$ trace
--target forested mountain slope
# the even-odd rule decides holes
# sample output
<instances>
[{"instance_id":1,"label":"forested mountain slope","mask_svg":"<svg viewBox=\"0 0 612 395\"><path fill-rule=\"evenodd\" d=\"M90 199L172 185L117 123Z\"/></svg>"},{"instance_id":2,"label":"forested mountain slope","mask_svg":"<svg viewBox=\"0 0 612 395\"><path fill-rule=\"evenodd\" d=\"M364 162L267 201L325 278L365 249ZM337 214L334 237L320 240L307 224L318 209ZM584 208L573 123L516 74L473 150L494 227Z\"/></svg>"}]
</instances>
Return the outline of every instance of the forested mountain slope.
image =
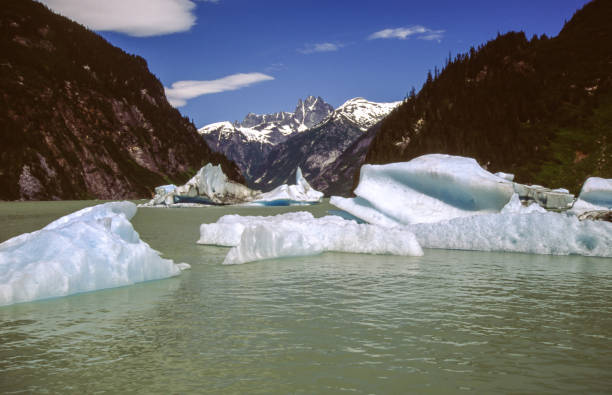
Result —
<instances>
[{"instance_id":1,"label":"forested mountain slope","mask_svg":"<svg viewBox=\"0 0 612 395\"><path fill-rule=\"evenodd\" d=\"M557 37L549 38L544 36L527 39L523 33L512 32L502 35L478 48L449 60L442 71L431 74L417 96L413 90L401 106L384 120L366 155L365 163L385 163L409 160L426 153L443 153L473 157L490 170L516 173L516 181L555 187L567 187L576 193L587 176L612 177L612 22L612 0L596 0L582 7L564 27Z\"/></svg>"}]
</instances>

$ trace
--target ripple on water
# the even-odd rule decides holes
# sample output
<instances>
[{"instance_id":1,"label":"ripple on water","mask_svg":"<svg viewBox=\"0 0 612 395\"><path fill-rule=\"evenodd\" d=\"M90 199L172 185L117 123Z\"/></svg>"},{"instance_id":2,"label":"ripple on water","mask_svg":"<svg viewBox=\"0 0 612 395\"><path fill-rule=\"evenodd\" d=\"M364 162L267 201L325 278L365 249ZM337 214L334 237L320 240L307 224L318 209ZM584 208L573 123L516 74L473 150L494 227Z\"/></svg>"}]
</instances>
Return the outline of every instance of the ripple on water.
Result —
<instances>
[{"instance_id":1,"label":"ripple on water","mask_svg":"<svg viewBox=\"0 0 612 395\"><path fill-rule=\"evenodd\" d=\"M610 341L612 337L612 262L605 259L426 250L423 257L376 256L329 253L314 257L265 261L233 267L220 266L227 248L195 245L199 223L214 221L229 208L207 210L141 210L133 222L143 238L167 257L192 264L192 269L177 278L63 298L0 308L0 391L93 392L99 390L113 392L306 393L334 392L382 393L525 392L608 392L612 385ZM245 208L244 214L259 213Z\"/></svg>"}]
</instances>

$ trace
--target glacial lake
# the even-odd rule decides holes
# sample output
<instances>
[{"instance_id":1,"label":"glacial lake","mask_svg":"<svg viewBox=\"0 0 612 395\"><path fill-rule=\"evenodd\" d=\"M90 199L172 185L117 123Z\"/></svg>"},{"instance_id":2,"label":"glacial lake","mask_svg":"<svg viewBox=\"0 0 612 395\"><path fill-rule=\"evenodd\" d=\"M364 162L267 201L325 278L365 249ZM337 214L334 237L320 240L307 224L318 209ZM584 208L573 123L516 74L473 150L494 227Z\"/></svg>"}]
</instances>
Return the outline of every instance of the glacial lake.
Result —
<instances>
[{"instance_id":1,"label":"glacial lake","mask_svg":"<svg viewBox=\"0 0 612 395\"><path fill-rule=\"evenodd\" d=\"M109 393L294 393L301 394L342 393L385 394L416 393L610 393L612 389L612 259L438 250L426 250L422 258L329 253L312 257L272 260L234 266L220 265L228 248L195 245L201 222L214 222L223 214L266 215L306 209L318 216L333 208L326 203L311 207L140 209L133 222L142 239L171 259L192 264L192 269L175 278L55 299L0 307L0 392ZM64 214L98 202L30 202L0 203L0 242L26 231L36 230Z\"/></svg>"}]
</instances>

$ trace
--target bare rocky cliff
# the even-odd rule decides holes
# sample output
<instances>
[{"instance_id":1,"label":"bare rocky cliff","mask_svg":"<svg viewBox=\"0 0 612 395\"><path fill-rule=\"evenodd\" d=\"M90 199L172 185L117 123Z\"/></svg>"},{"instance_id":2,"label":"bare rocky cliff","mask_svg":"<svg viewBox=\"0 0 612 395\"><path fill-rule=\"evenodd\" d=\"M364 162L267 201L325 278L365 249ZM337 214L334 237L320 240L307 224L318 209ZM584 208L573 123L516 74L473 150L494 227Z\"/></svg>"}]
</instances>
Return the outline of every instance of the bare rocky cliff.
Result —
<instances>
[{"instance_id":1,"label":"bare rocky cliff","mask_svg":"<svg viewBox=\"0 0 612 395\"><path fill-rule=\"evenodd\" d=\"M4 0L0 13L0 199L8 200L79 199L90 198L111 199L148 197L155 186L168 183L184 184L204 163L221 164L225 173L233 180L245 182L237 166L220 153L213 153L192 124L167 102L162 84L150 72L144 59L126 53L80 25L51 12L41 4L28 0Z\"/></svg>"}]
</instances>

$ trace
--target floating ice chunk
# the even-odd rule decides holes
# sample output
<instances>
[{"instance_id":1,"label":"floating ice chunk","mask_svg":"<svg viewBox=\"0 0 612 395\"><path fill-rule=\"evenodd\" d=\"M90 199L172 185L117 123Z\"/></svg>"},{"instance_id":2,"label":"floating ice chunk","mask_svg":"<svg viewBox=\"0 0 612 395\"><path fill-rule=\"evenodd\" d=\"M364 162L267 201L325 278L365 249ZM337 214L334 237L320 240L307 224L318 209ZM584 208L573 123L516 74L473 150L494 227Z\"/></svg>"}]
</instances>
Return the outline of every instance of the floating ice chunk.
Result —
<instances>
[{"instance_id":1,"label":"floating ice chunk","mask_svg":"<svg viewBox=\"0 0 612 395\"><path fill-rule=\"evenodd\" d=\"M202 224L200 227L200 239L196 242L199 244L207 244L225 246L237 246L240 242L241 236L246 226L251 225L256 225L268 223L278 223L284 221L309 221L314 219L313 215L308 212L296 212L292 213L287 213L274 216L252 216L226 215L220 218L217 222L208 224Z\"/></svg>"},{"instance_id":2,"label":"floating ice chunk","mask_svg":"<svg viewBox=\"0 0 612 395\"><path fill-rule=\"evenodd\" d=\"M312 188L303 176L300 168L298 167L296 171L296 185L289 185L285 184L278 187L269 192L259 195L253 202L254 204L263 205L295 205L319 203L322 199L324 194L323 193Z\"/></svg>"},{"instance_id":3,"label":"floating ice chunk","mask_svg":"<svg viewBox=\"0 0 612 395\"><path fill-rule=\"evenodd\" d=\"M385 218L382 223L371 217L373 209L395 222L403 224L436 222L452 218L470 216L483 213L498 212L507 204L514 191L512 182L494 175L481 168L474 159L440 154L432 154L419 157L408 162L383 165L364 165L361 169L359 185L354 192L360 200L353 199L352 205L345 200L333 199L332 204L340 203L340 208L369 222L386 226L390 223ZM369 208L365 205L364 200L368 202Z\"/></svg>"},{"instance_id":4,"label":"floating ice chunk","mask_svg":"<svg viewBox=\"0 0 612 395\"><path fill-rule=\"evenodd\" d=\"M260 192L228 179L226 175L224 174L220 165L214 166L209 163L200 169L186 184L176 187L172 185L162 186L156 188L154 198L148 203L141 206L163 206L178 207L183 204L203 204L210 205L243 203L254 199Z\"/></svg>"},{"instance_id":5,"label":"floating ice chunk","mask_svg":"<svg viewBox=\"0 0 612 395\"><path fill-rule=\"evenodd\" d=\"M399 228L389 229L374 225L362 224L336 216L328 216L321 218L315 218L308 212L296 212L267 217L242 217L238 215L223 216L215 224L203 224L201 228L201 237L198 243L234 246L227 254L224 264L234 264L281 257L314 255L326 251L421 256L423 252L414 236L409 230Z\"/></svg>"},{"instance_id":6,"label":"floating ice chunk","mask_svg":"<svg viewBox=\"0 0 612 395\"><path fill-rule=\"evenodd\" d=\"M509 181L513 181L515 176L513 174L501 172L498 172L494 174L496 176Z\"/></svg>"},{"instance_id":7,"label":"floating ice chunk","mask_svg":"<svg viewBox=\"0 0 612 395\"><path fill-rule=\"evenodd\" d=\"M540 254L567 255L574 254L589 256L612 257L612 223L601 221L579 221L576 217L554 212L544 212L521 213L512 212L506 213L490 214L454 219L437 223L409 225L409 229L414 232L420 244L425 248L433 248L492 251L518 252Z\"/></svg>"},{"instance_id":8,"label":"floating ice chunk","mask_svg":"<svg viewBox=\"0 0 612 395\"><path fill-rule=\"evenodd\" d=\"M529 205L525 206L521 203L519 196L516 192L512 196L509 202L502 208L501 213L504 214L526 214L534 212L547 212L547 210L543 208L535 202L531 202Z\"/></svg>"},{"instance_id":9,"label":"floating ice chunk","mask_svg":"<svg viewBox=\"0 0 612 395\"><path fill-rule=\"evenodd\" d=\"M127 285L139 282L164 278L178 275L182 269L187 268L187 264L175 265L172 260L164 259L146 243L141 240L129 220L136 214L136 206L129 202L113 202L83 209L56 220L40 230L15 237L0 244L0 305L4 305Z\"/></svg>"},{"instance_id":10,"label":"floating ice chunk","mask_svg":"<svg viewBox=\"0 0 612 395\"><path fill-rule=\"evenodd\" d=\"M315 255L325 251L377 254L389 254L407 256L422 256L423 252L414 235L407 229L395 228L390 229L368 224L361 224L335 216L327 216L306 221L285 220L281 218L277 221L264 223L250 224L245 227L238 245L229 251L223 263L228 264L237 264L273 258Z\"/></svg>"},{"instance_id":11,"label":"floating ice chunk","mask_svg":"<svg viewBox=\"0 0 612 395\"><path fill-rule=\"evenodd\" d=\"M373 207L368 201L360 197L350 198L345 198L337 196L332 196L330 200L331 204L364 221L371 224L375 224L384 227L394 227L402 225L399 222L387 216Z\"/></svg>"},{"instance_id":12,"label":"floating ice chunk","mask_svg":"<svg viewBox=\"0 0 612 395\"><path fill-rule=\"evenodd\" d=\"M594 205L604 207L609 209L612 208L612 179L607 179L596 177L590 177L585 182L578 198Z\"/></svg>"}]
</instances>

